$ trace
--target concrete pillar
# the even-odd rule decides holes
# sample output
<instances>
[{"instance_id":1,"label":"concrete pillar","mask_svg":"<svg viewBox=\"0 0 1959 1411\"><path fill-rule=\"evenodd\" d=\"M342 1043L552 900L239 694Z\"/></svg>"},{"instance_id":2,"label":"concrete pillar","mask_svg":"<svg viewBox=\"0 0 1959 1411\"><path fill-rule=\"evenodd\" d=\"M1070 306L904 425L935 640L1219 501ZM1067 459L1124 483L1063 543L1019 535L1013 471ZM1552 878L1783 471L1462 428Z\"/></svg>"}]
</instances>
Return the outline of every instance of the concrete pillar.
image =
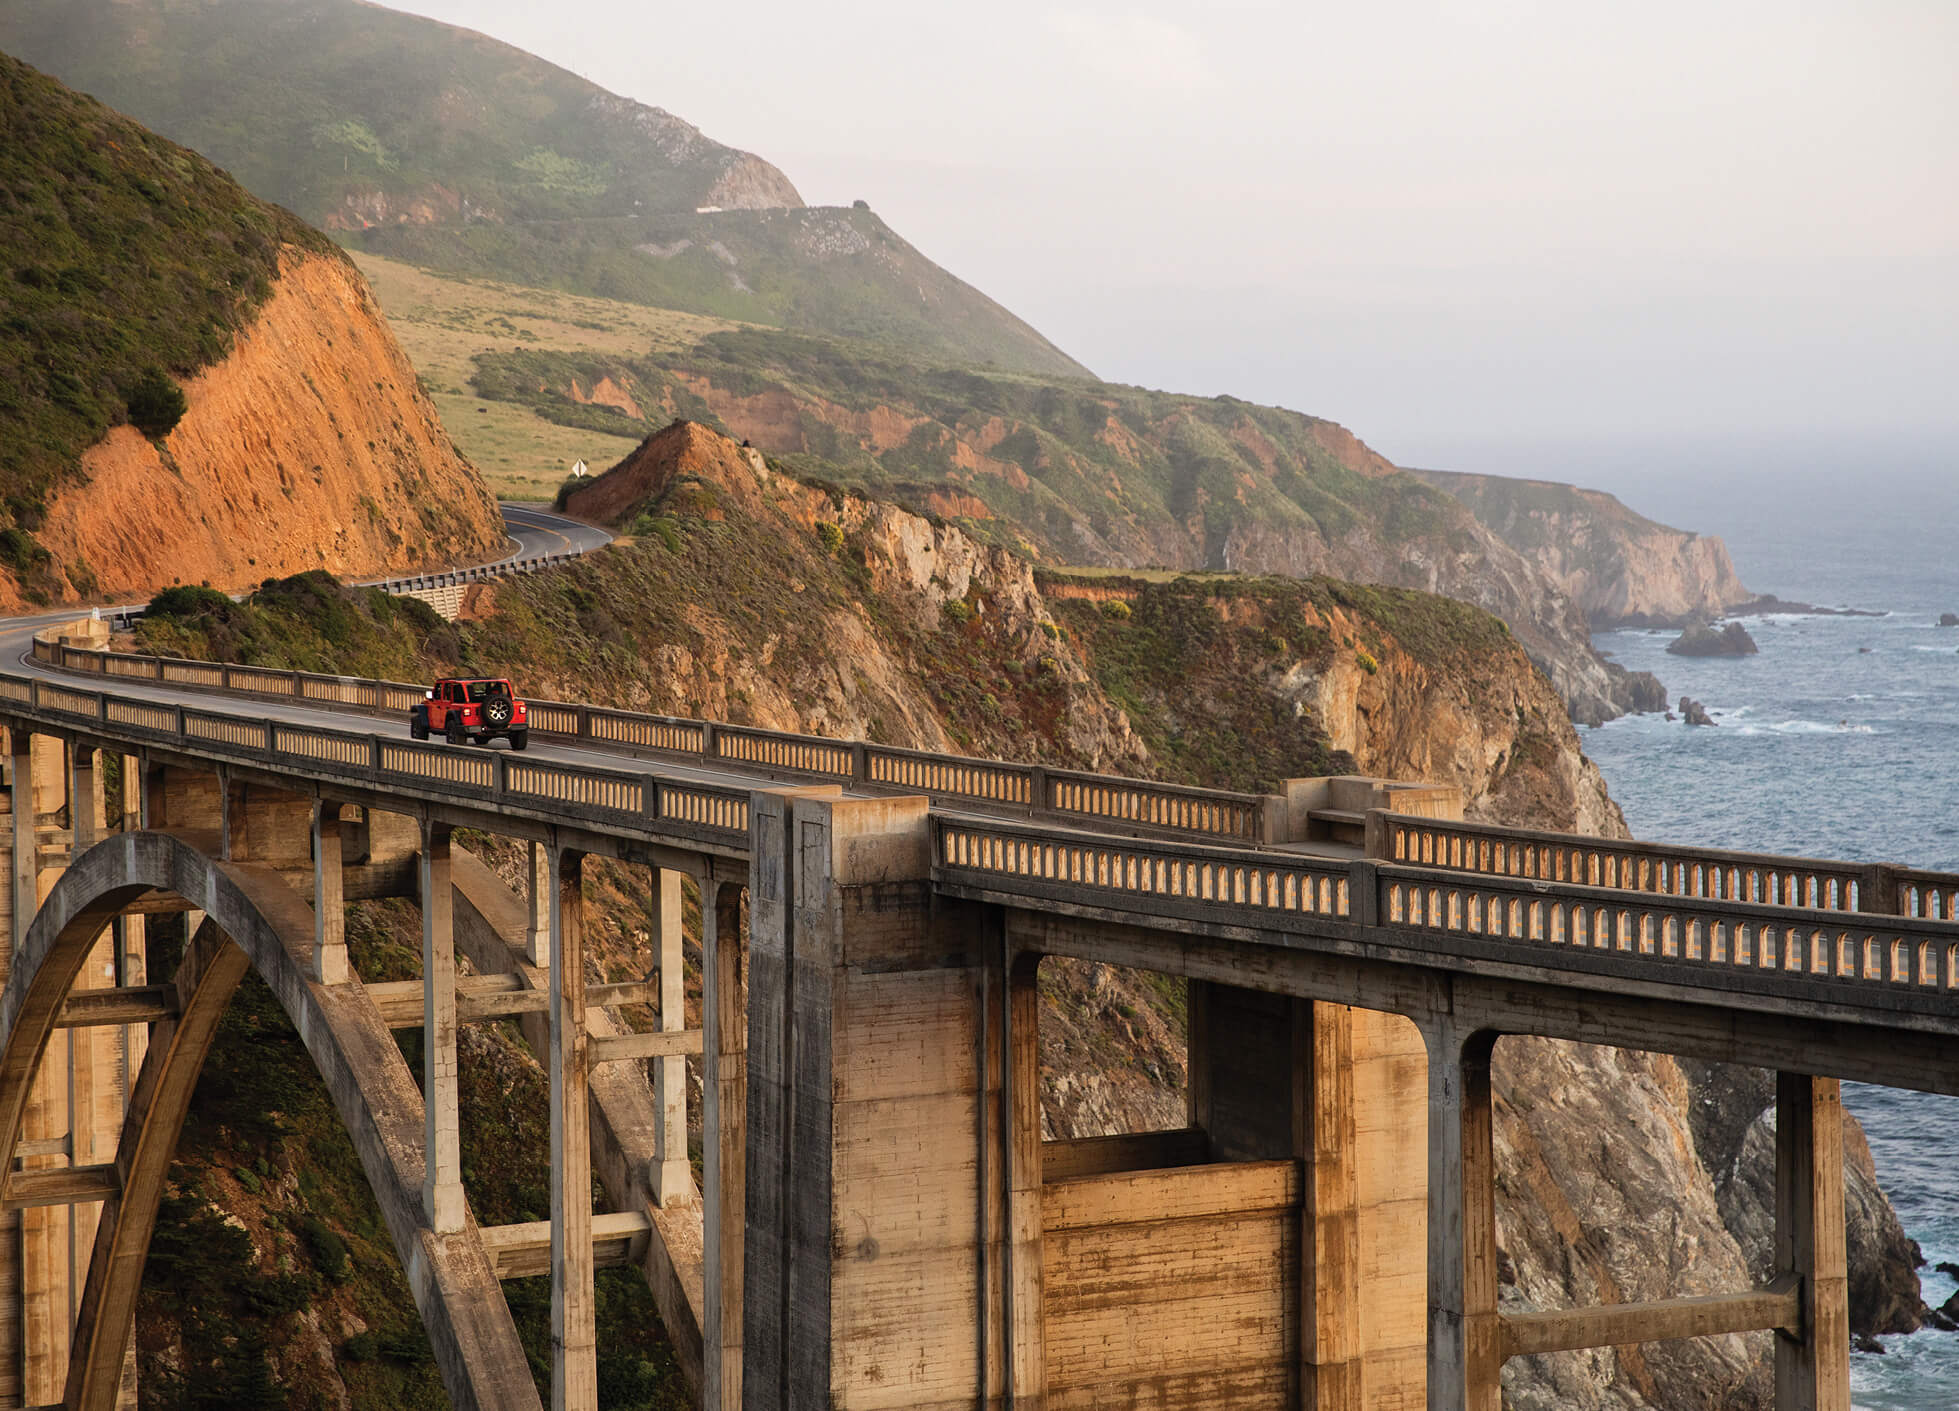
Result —
<instances>
[{"instance_id":1,"label":"concrete pillar","mask_svg":"<svg viewBox=\"0 0 1959 1411\"><path fill-rule=\"evenodd\" d=\"M423 926L425 1173L423 1192L425 1214L437 1234L456 1233L465 1226L466 1204L461 1179L457 1082L457 1013L450 828L446 825L426 821L422 827L420 879Z\"/></svg>"},{"instance_id":2,"label":"concrete pillar","mask_svg":"<svg viewBox=\"0 0 1959 1411\"><path fill-rule=\"evenodd\" d=\"M313 808L313 847L315 867L314 907L316 920L311 977L320 984L335 985L346 983L350 974L346 948L343 856L342 805L324 799L316 801Z\"/></svg>"},{"instance_id":3,"label":"concrete pillar","mask_svg":"<svg viewBox=\"0 0 1959 1411\"><path fill-rule=\"evenodd\" d=\"M704 1238L703 1381L703 1411L738 1411L742 1404L742 1380L747 1101L747 954L741 930L741 887L707 877L701 883L703 969L703 1234ZM662 970L662 1009L665 1014L665 974Z\"/></svg>"},{"instance_id":4,"label":"concrete pillar","mask_svg":"<svg viewBox=\"0 0 1959 1411\"><path fill-rule=\"evenodd\" d=\"M35 737L27 731L17 729L11 732L12 824L12 888L13 910L10 955L21 947L38 905L38 882L39 866L33 758Z\"/></svg>"},{"instance_id":5,"label":"concrete pillar","mask_svg":"<svg viewBox=\"0 0 1959 1411\"><path fill-rule=\"evenodd\" d=\"M168 826L166 801L167 795L167 769L158 763L142 766L140 773L139 798L140 826L145 829L160 829Z\"/></svg>"},{"instance_id":6,"label":"concrete pillar","mask_svg":"<svg viewBox=\"0 0 1959 1411\"><path fill-rule=\"evenodd\" d=\"M1300 1338L1302 1406L1307 1411L1365 1411L1361 1321L1361 1245L1358 1171L1360 1160L1355 1090L1354 1015L1346 1006L1294 1000L1295 1069L1304 1079L1295 1085L1295 1149L1304 1166L1301 1232Z\"/></svg>"},{"instance_id":7,"label":"concrete pillar","mask_svg":"<svg viewBox=\"0 0 1959 1411\"><path fill-rule=\"evenodd\" d=\"M98 813L100 806L95 759L96 751L92 746L76 744L72 751L68 793L68 800L71 831L71 857L77 857L95 844L99 836Z\"/></svg>"},{"instance_id":8,"label":"concrete pillar","mask_svg":"<svg viewBox=\"0 0 1959 1411\"><path fill-rule=\"evenodd\" d=\"M583 854L569 849L555 850L550 893L549 1047L550 1125L552 1411L594 1411L597 1405L595 1308L588 1094L588 1043L585 1021Z\"/></svg>"},{"instance_id":9,"label":"concrete pillar","mask_svg":"<svg viewBox=\"0 0 1959 1411\"><path fill-rule=\"evenodd\" d=\"M1796 1273L1802 1280L1804 1337L1798 1339L1779 1331L1775 1336L1775 1411L1850 1411L1848 1314L1840 1086L1837 1080L1783 1072L1777 1074L1775 1269L1779 1273Z\"/></svg>"},{"instance_id":10,"label":"concrete pillar","mask_svg":"<svg viewBox=\"0 0 1959 1411\"><path fill-rule=\"evenodd\" d=\"M1428 1216L1428 1352L1427 1405L1430 1411L1501 1411L1493 1139L1490 1066L1494 1035L1472 1035L1465 1041L1446 1024L1429 1033Z\"/></svg>"},{"instance_id":11,"label":"concrete pillar","mask_svg":"<svg viewBox=\"0 0 1959 1411\"><path fill-rule=\"evenodd\" d=\"M528 872L526 893L528 908L525 947L526 958L533 966L546 967L550 964L552 857L550 848L533 840L528 845Z\"/></svg>"},{"instance_id":12,"label":"concrete pillar","mask_svg":"<svg viewBox=\"0 0 1959 1411\"><path fill-rule=\"evenodd\" d=\"M649 1178L656 1202L662 1206L693 1200L694 1184L687 1144L687 1065L684 1056L651 1060L658 1125L656 1133L657 1155ZM654 867L651 874L650 925L652 948L657 966L660 1030L667 1032L686 1030L682 919L682 873ZM709 926L709 885L702 886L703 932Z\"/></svg>"},{"instance_id":13,"label":"concrete pillar","mask_svg":"<svg viewBox=\"0 0 1959 1411\"><path fill-rule=\"evenodd\" d=\"M1006 1125L1007 1245L1004 1259L1006 1370L1014 1404L1038 1407L1045 1394L1046 1377L1042 1197L1042 1137L1040 1108L1039 999L1037 964L1031 960L1006 969L1003 1039Z\"/></svg>"},{"instance_id":14,"label":"concrete pillar","mask_svg":"<svg viewBox=\"0 0 1959 1411\"><path fill-rule=\"evenodd\" d=\"M247 785L230 777L227 771L219 769L219 805L221 836L221 858L226 861L245 860L250 856L247 825L248 810L247 799Z\"/></svg>"}]
</instances>

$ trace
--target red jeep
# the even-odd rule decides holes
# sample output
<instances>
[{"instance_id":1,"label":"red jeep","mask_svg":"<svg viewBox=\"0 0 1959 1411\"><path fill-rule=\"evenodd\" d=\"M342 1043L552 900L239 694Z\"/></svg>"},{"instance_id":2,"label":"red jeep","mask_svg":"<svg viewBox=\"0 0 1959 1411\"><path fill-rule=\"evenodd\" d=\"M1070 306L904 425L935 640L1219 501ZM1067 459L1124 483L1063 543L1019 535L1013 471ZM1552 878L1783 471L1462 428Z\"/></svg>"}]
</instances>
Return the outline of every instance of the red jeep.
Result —
<instances>
[{"instance_id":1,"label":"red jeep","mask_svg":"<svg viewBox=\"0 0 1959 1411\"><path fill-rule=\"evenodd\" d=\"M525 702L515 696L509 681L501 679L447 679L436 682L423 703L410 709L410 735L417 740L428 739L432 733L442 734L451 744L478 743L487 744L501 734L515 751L527 748L528 726Z\"/></svg>"}]
</instances>

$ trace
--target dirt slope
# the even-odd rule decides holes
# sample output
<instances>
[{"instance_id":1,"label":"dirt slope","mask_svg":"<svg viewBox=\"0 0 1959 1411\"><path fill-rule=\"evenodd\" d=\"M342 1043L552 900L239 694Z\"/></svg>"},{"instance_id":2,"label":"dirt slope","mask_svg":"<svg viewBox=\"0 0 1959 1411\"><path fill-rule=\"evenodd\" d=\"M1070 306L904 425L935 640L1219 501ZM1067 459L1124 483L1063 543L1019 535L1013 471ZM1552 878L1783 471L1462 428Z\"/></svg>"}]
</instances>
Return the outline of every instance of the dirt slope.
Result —
<instances>
[{"instance_id":1,"label":"dirt slope","mask_svg":"<svg viewBox=\"0 0 1959 1411\"><path fill-rule=\"evenodd\" d=\"M84 564L103 600L129 599L178 582L236 588L316 567L354 578L490 556L505 542L496 506L471 467L456 452L356 270L340 259L287 250L272 296L226 357L184 386L190 409L172 432L155 444L129 426L118 427L82 457L82 479L56 491L39 538L59 562ZM0 579L0 607L20 607L17 585Z\"/></svg>"}]
</instances>

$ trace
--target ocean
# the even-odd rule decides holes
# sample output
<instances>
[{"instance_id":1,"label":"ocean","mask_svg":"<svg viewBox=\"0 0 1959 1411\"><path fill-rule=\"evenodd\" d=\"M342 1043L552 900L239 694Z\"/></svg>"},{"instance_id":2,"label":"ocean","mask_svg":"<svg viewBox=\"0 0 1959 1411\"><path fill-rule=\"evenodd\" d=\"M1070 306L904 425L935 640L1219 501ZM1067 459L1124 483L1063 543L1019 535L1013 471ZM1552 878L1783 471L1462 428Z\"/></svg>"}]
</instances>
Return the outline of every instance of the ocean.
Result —
<instances>
[{"instance_id":1,"label":"ocean","mask_svg":"<svg viewBox=\"0 0 1959 1411\"><path fill-rule=\"evenodd\" d=\"M1580 734L1638 838L1866 861L1890 861L1959 872L1959 628L1936 627L1941 612L1959 612L1959 460L1925 454L1878 465L1851 463L1725 466L1713 455L1693 474L1643 477L1624 473L1596 481L1648 517L1724 538L1747 586L1794 601L1881 611L1884 617L1776 616L1744 620L1760 649L1758 656L1699 660L1667 656L1671 632L1600 632L1595 644L1630 669L1655 671L1676 704L1683 694L1706 704L1716 728L1692 728L1654 716L1628 717ZM1846 1084L1845 1101L1866 1128L1880 1177L1907 1232L1924 1250L1924 1297L1936 1308L1959 1288L1933 1265L1959 1261L1959 1099ZM1886 1352L1853 1356L1853 1399L1862 1411L1959 1407L1959 1334L1929 1330L1882 1339Z\"/></svg>"}]
</instances>

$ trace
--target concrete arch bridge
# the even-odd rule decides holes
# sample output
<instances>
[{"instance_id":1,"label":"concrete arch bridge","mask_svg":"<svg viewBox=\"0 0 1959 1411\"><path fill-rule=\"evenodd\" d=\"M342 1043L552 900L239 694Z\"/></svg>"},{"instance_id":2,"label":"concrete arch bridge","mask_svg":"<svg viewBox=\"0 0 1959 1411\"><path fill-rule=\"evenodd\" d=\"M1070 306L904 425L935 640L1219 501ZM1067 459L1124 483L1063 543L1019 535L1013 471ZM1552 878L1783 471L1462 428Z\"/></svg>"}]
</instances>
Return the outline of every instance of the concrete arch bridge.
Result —
<instances>
[{"instance_id":1,"label":"concrete arch bridge","mask_svg":"<svg viewBox=\"0 0 1959 1411\"><path fill-rule=\"evenodd\" d=\"M594 1268L638 1266L704 1407L1426 1407L1495 1411L1508 1357L1773 1328L1778 1408L1848 1410L1839 1078L1959 1093L1959 878L1890 868L1627 843L1463 824L1448 791L1359 779L1289 781L1269 797L1191 789L540 701L525 756L407 741L398 725L414 686L109 654L55 637L0 677L10 847L0 1054L0 1405L109 1408L131 1397L130 1319L160 1188L218 1014L253 969L292 1018L355 1143L458 1407L595 1406ZM1489 1063L1503 1035L1545 1035L1777 1069L1777 1268L1766 1285L1709 1297L1566 1311L1499 1308ZM1076 1143L1040 1139L1037 968L1049 955L1146 968L1189 982L1189 1125ZM511 1017L549 1068L551 1218L532 1225L482 1226L462 1185L455 1068L458 1025ZM647 867L655 971L642 983L599 985L585 963L585 860L599 856ZM346 902L413 896L424 918L421 979L369 984L347 962ZM550 1277L553 1373L539 1393L499 1289L507 1277ZM681 881L700 887L703 1007L690 1030L681 991ZM514 891L454 840L466 827L527 844L528 881ZM147 974L146 918L184 912L189 941L174 974ZM688 1163L688 1062L701 1067L702 1176ZM411 1026L423 1033L420 1089L390 1031ZM660 1026L636 1033L615 1011L653 1006Z\"/></svg>"}]
</instances>

